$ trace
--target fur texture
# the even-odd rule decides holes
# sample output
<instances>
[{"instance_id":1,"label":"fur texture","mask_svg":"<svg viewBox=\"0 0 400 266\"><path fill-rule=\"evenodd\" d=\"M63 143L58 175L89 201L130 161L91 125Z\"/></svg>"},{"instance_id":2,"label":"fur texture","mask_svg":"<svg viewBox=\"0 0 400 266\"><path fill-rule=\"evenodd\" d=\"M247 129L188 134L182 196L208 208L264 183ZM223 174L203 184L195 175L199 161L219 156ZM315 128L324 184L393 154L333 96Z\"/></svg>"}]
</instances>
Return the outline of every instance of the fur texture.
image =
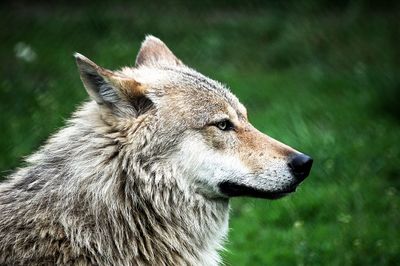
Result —
<instances>
[{"instance_id":1,"label":"fur texture","mask_svg":"<svg viewBox=\"0 0 400 266\"><path fill-rule=\"evenodd\" d=\"M157 38L149 36L144 42L138 55L135 67L113 72L100 67L82 55L76 54L77 65L84 85L92 100L82 105L65 127L49 139L42 148L27 159L26 166L17 171L0 185L0 265L9 265L216 265L220 263L219 253L228 230L229 195L222 193L220 183L227 181L248 188L264 191L269 198L279 197L291 191L299 182L295 180L287 164L289 157L297 152L259 132L249 124L245 108L224 86L187 67Z\"/></svg>"}]
</instances>

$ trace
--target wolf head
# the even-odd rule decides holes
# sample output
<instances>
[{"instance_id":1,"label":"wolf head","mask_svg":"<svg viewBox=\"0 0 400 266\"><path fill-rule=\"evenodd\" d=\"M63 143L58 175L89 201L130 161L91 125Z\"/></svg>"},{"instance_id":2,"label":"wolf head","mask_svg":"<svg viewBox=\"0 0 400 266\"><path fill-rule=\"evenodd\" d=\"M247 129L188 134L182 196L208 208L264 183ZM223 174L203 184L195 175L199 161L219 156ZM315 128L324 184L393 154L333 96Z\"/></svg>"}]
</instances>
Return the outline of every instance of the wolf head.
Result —
<instances>
[{"instance_id":1,"label":"wolf head","mask_svg":"<svg viewBox=\"0 0 400 266\"><path fill-rule=\"evenodd\" d=\"M288 146L277 141L257 130L248 121L246 109L232 93L222 84L206 77L183 64L168 48L163 42L152 36L148 36L142 44L134 67L127 67L117 71L112 71L102 68L80 54L75 55L81 78L88 93L98 106L98 112L102 119L127 136L122 145L130 147L143 169L151 168L152 164L173 166L175 174L174 178L188 190L210 199L228 198L235 196L249 196L273 199L281 197L295 190L298 184L308 176L312 163L312 159Z\"/></svg>"}]
</instances>

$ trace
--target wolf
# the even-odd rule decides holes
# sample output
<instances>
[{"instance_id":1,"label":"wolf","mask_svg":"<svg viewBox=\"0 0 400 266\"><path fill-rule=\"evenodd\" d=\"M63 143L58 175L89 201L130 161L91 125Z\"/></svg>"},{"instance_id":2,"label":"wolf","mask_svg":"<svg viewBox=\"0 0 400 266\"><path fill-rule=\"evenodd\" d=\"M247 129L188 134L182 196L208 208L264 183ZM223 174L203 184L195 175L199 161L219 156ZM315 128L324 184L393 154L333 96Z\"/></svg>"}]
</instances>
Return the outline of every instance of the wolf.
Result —
<instances>
[{"instance_id":1,"label":"wolf","mask_svg":"<svg viewBox=\"0 0 400 266\"><path fill-rule=\"evenodd\" d=\"M222 249L228 230L229 202L232 197L245 196L269 199L280 198L292 192L309 174L313 162L310 157L258 131L248 121L246 109L227 87L191 69L178 59L162 41L149 35L142 44L134 66L111 71L99 66L81 54L74 54L81 79L90 99L81 106L63 128L55 134L35 153L27 158L25 165L10 176L0 186L0 265L217 265L222 262L218 252Z\"/></svg>"}]
</instances>

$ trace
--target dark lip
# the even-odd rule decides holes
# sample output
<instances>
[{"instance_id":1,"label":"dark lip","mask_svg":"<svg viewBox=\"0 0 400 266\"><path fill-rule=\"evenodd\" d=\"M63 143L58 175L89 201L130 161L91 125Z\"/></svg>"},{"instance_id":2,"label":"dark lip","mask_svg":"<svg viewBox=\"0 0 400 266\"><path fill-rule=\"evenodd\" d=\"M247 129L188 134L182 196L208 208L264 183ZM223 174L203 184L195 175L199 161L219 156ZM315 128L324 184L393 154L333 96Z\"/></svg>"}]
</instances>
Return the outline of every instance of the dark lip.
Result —
<instances>
[{"instance_id":1,"label":"dark lip","mask_svg":"<svg viewBox=\"0 0 400 266\"><path fill-rule=\"evenodd\" d=\"M295 192L296 188L296 185L280 191L267 191L248 186L242 184L238 184L230 181L224 181L219 184L219 188L222 194L226 195L228 197L239 197L239 196L259 198L268 199L272 200L281 198L291 193Z\"/></svg>"}]
</instances>

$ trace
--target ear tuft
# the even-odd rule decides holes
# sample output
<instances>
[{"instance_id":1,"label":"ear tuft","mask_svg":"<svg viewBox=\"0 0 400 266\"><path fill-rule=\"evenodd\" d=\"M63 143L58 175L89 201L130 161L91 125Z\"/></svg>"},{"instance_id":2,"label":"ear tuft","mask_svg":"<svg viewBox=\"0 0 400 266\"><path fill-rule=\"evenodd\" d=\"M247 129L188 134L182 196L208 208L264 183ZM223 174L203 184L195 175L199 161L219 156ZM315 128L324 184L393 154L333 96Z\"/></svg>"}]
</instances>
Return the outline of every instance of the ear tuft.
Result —
<instances>
[{"instance_id":1,"label":"ear tuft","mask_svg":"<svg viewBox=\"0 0 400 266\"><path fill-rule=\"evenodd\" d=\"M137 56L135 65L136 67L144 65L148 66L165 65L173 65L177 66L179 65L184 65L161 40L151 35L148 35L143 42Z\"/></svg>"}]
</instances>

